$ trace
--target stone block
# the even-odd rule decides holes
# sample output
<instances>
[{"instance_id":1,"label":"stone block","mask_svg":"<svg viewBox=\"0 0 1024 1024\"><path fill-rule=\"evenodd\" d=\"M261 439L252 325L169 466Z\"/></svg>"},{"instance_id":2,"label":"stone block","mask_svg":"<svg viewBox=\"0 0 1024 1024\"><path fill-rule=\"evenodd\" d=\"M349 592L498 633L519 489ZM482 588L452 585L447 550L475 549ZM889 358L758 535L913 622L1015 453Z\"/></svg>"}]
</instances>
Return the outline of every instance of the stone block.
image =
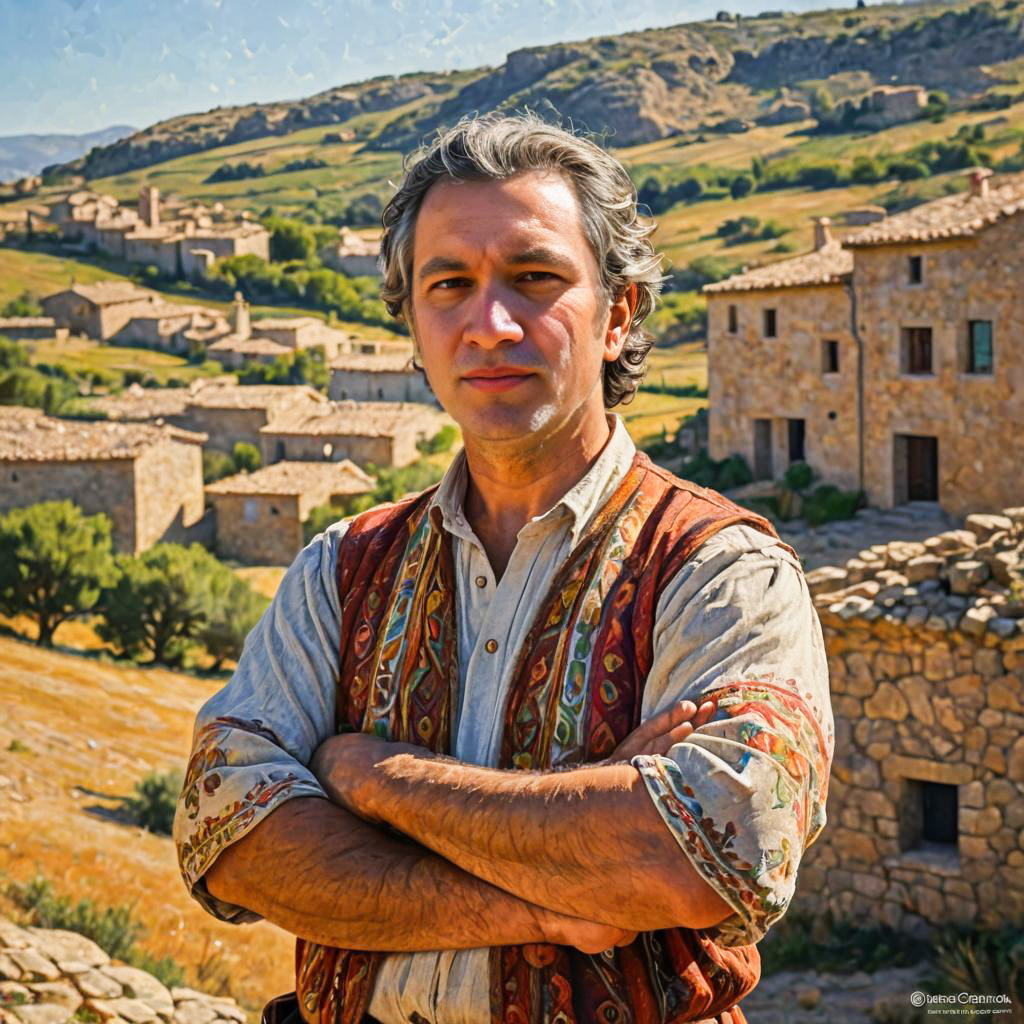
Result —
<instances>
[{"instance_id":1,"label":"stone block","mask_svg":"<svg viewBox=\"0 0 1024 1024\"><path fill-rule=\"evenodd\" d=\"M33 945L33 940L30 932L15 925L8 921L0 919L0 945L6 949L20 949L27 948Z\"/></svg>"},{"instance_id":2,"label":"stone block","mask_svg":"<svg viewBox=\"0 0 1024 1024\"><path fill-rule=\"evenodd\" d=\"M75 961L82 962L91 967L100 967L110 963L110 958L97 944L86 937L70 931L57 929L29 928L35 948L44 955L56 961L59 965L61 961Z\"/></svg>"},{"instance_id":3,"label":"stone block","mask_svg":"<svg viewBox=\"0 0 1024 1024\"><path fill-rule=\"evenodd\" d=\"M207 1003L194 1000L189 1000L176 1003L173 1018L173 1024L211 1024L217 1017L217 1012Z\"/></svg>"},{"instance_id":4,"label":"stone block","mask_svg":"<svg viewBox=\"0 0 1024 1024\"><path fill-rule=\"evenodd\" d=\"M921 583L928 580L937 579L945 565L944 559L932 554L925 554L910 559L904 567L904 573L911 584Z\"/></svg>"},{"instance_id":5,"label":"stone block","mask_svg":"<svg viewBox=\"0 0 1024 1024\"><path fill-rule=\"evenodd\" d=\"M933 725L935 720L931 705L931 700L933 688L922 675L914 675L901 679L897 685L900 691L906 700L912 716L925 725Z\"/></svg>"},{"instance_id":6,"label":"stone block","mask_svg":"<svg viewBox=\"0 0 1024 1024\"><path fill-rule=\"evenodd\" d=\"M990 681L987 690L988 702L993 709L1018 713L1024 710L1024 684L1020 678L1014 675L1006 675Z\"/></svg>"},{"instance_id":7,"label":"stone block","mask_svg":"<svg viewBox=\"0 0 1024 1024\"><path fill-rule=\"evenodd\" d=\"M33 1003L10 1006L10 1012L23 1024L65 1024L70 1019L75 1011L58 1003Z\"/></svg>"},{"instance_id":8,"label":"stone block","mask_svg":"<svg viewBox=\"0 0 1024 1024\"><path fill-rule=\"evenodd\" d=\"M990 632L1000 639L1006 639L1018 632L1019 625L1017 620L996 615L998 616L989 621L988 628Z\"/></svg>"},{"instance_id":9,"label":"stone block","mask_svg":"<svg viewBox=\"0 0 1024 1024\"><path fill-rule=\"evenodd\" d=\"M21 949L19 950L6 950L8 957L14 961L22 971L21 981L26 979L52 981L60 977L60 971L52 961L34 949Z\"/></svg>"},{"instance_id":10,"label":"stone block","mask_svg":"<svg viewBox=\"0 0 1024 1024\"><path fill-rule=\"evenodd\" d=\"M936 682L948 679L954 675L954 663L950 649L943 644L931 647L925 651L924 660L924 669L923 673L926 679Z\"/></svg>"},{"instance_id":11,"label":"stone block","mask_svg":"<svg viewBox=\"0 0 1024 1024\"><path fill-rule=\"evenodd\" d=\"M984 785L981 780L977 779L959 788L959 802L961 807L975 809L985 807L985 792Z\"/></svg>"},{"instance_id":12,"label":"stone block","mask_svg":"<svg viewBox=\"0 0 1024 1024\"><path fill-rule=\"evenodd\" d=\"M922 758L894 755L881 764L882 775L887 779L916 779L954 785L964 785L973 779L974 771L969 765L930 760ZM1024 756L1024 747L1021 754Z\"/></svg>"},{"instance_id":13,"label":"stone block","mask_svg":"<svg viewBox=\"0 0 1024 1024\"><path fill-rule=\"evenodd\" d=\"M987 604L966 609L957 626L965 634L974 637L980 637L984 635L990 620L998 617L995 609Z\"/></svg>"},{"instance_id":14,"label":"stone block","mask_svg":"<svg viewBox=\"0 0 1024 1024\"><path fill-rule=\"evenodd\" d=\"M824 566L806 573L806 580L811 594L815 596L840 590L849 582L846 569L833 566Z\"/></svg>"},{"instance_id":15,"label":"stone block","mask_svg":"<svg viewBox=\"0 0 1024 1024\"><path fill-rule=\"evenodd\" d=\"M832 831L832 842L843 859L857 860L873 865L878 859L878 851L873 837L867 833L854 831L839 827ZM830 875L830 881L835 885L833 877L840 872L832 871Z\"/></svg>"},{"instance_id":16,"label":"stone block","mask_svg":"<svg viewBox=\"0 0 1024 1024\"><path fill-rule=\"evenodd\" d=\"M80 992L87 998L113 999L123 995L123 987L115 980L95 969L91 969L75 976L74 981Z\"/></svg>"},{"instance_id":17,"label":"stone block","mask_svg":"<svg viewBox=\"0 0 1024 1024\"><path fill-rule=\"evenodd\" d=\"M122 985L125 996L142 1001L161 1017L169 1020L174 1010L174 1004L169 991L152 975L140 969L128 966L108 966L101 969L103 973Z\"/></svg>"},{"instance_id":18,"label":"stone block","mask_svg":"<svg viewBox=\"0 0 1024 1024\"><path fill-rule=\"evenodd\" d=\"M985 677L996 677L1004 673L1001 651L991 648L981 648L974 652L973 658L975 671Z\"/></svg>"},{"instance_id":19,"label":"stone block","mask_svg":"<svg viewBox=\"0 0 1024 1024\"><path fill-rule=\"evenodd\" d=\"M109 1000L91 999L87 1001L86 1006L94 1011L96 1015L105 1021L115 1018L127 1021L131 1024L146 1024L157 1021L157 1015L148 1005L140 1000L123 997Z\"/></svg>"},{"instance_id":20,"label":"stone block","mask_svg":"<svg viewBox=\"0 0 1024 1024\"><path fill-rule=\"evenodd\" d=\"M976 513L966 516L964 523L964 529L974 533L980 545L984 543L995 534L1000 531L1010 531L1013 526L1013 521L1007 516L985 513Z\"/></svg>"},{"instance_id":21,"label":"stone block","mask_svg":"<svg viewBox=\"0 0 1024 1024\"><path fill-rule=\"evenodd\" d=\"M989 568L984 562L974 559L963 559L955 562L948 568L947 573L951 593L955 595L967 596L973 594L990 576Z\"/></svg>"},{"instance_id":22,"label":"stone block","mask_svg":"<svg viewBox=\"0 0 1024 1024\"><path fill-rule=\"evenodd\" d=\"M1006 779L998 778L986 783L986 801L993 806L1003 807L1013 801L1022 792L1020 787L1016 786Z\"/></svg>"},{"instance_id":23,"label":"stone block","mask_svg":"<svg viewBox=\"0 0 1024 1024\"><path fill-rule=\"evenodd\" d=\"M57 981L31 984L27 987L37 995L37 1001L57 1004L67 1008L73 1014L83 1002L82 996L74 986L65 980Z\"/></svg>"},{"instance_id":24,"label":"stone block","mask_svg":"<svg viewBox=\"0 0 1024 1024\"><path fill-rule=\"evenodd\" d=\"M962 831L970 836L985 837L991 836L1002 827L1002 816L999 809L995 807L987 807L979 809L967 808L960 808L959 821Z\"/></svg>"},{"instance_id":25,"label":"stone block","mask_svg":"<svg viewBox=\"0 0 1024 1024\"><path fill-rule=\"evenodd\" d=\"M24 971L4 952L0 952L0 980L7 981L17 981L23 977Z\"/></svg>"},{"instance_id":26,"label":"stone block","mask_svg":"<svg viewBox=\"0 0 1024 1024\"><path fill-rule=\"evenodd\" d=\"M1018 783L1024 783L1024 736L1021 736L1013 745L1009 752L1007 760L1007 774L1009 778Z\"/></svg>"},{"instance_id":27,"label":"stone block","mask_svg":"<svg viewBox=\"0 0 1024 1024\"><path fill-rule=\"evenodd\" d=\"M953 701L949 698L934 698L932 704L938 723L950 732L955 734L963 732L965 728L965 723L954 706Z\"/></svg>"},{"instance_id":28,"label":"stone block","mask_svg":"<svg viewBox=\"0 0 1024 1024\"><path fill-rule=\"evenodd\" d=\"M864 713L870 718L884 718L896 721L904 720L909 712L908 703L901 693L892 683L882 681L875 694L864 700Z\"/></svg>"}]
</instances>

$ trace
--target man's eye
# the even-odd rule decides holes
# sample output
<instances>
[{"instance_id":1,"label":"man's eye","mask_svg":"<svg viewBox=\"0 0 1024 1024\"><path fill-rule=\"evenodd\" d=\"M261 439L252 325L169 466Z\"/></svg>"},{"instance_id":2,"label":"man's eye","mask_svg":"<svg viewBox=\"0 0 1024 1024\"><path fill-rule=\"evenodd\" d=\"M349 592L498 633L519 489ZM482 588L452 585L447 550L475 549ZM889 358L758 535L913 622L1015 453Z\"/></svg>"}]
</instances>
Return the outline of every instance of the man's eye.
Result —
<instances>
[{"instance_id":1,"label":"man's eye","mask_svg":"<svg viewBox=\"0 0 1024 1024\"><path fill-rule=\"evenodd\" d=\"M557 275L546 271L530 271L521 275L521 280L529 282L535 282L556 279Z\"/></svg>"},{"instance_id":2,"label":"man's eye","mask_svg":"<svg viewBox=\"0 0 1024 1024\"><path fill-rule=\"evenodd\" d=\"M434 283L431 287L433 289L440 289L449 290L454 288L465 287L471 282L466 278L447 278Z\"/></svg>"}]
</instances>

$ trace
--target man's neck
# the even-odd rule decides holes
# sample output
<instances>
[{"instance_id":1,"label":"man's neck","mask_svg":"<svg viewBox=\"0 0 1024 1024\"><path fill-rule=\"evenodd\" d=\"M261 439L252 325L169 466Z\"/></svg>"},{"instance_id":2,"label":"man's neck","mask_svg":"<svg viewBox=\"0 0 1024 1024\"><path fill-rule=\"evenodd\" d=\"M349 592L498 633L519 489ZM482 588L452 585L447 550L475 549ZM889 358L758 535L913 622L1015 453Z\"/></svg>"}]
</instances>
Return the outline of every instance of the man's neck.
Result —
<instances>
[{"instance_id":1,"label":"man's neck","mask_svg":"<svg viewBox=\"0 0 1024 1024\"><path fill-rule=\"evenodd\" d=\"M518 533L529 520L548 511L590 470L611 437L611 430L603 407L575 422L569 421L553 434L513 448L507 446L475 443L467 437L465 447L469 470L464 513L484 547L496 577L500 578L515 547Z\"/></svg>"}]
</instances>

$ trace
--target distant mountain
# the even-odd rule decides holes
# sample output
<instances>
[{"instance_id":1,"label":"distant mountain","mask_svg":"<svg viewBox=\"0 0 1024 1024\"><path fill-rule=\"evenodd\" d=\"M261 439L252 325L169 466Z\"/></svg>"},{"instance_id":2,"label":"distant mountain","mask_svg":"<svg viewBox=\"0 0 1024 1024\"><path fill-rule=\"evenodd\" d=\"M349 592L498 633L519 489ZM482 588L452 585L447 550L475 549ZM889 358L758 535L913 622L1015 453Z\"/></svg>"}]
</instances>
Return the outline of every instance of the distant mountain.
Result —
<instances>
[{"instance_id":1,"label":"distant mountain","mask_svg":"<svg viewBox=\"0 0 1024 1024\"><path fill-rule=\"evenodd\" d=\"M65 163L78 159L95 146L107 145L134 133L136 128L119 125L80 135L62 134L37 134L0 137L0 181L12 181L23 177L40 173L44 167L57 163Z\"/></svg>"}]
</instances>

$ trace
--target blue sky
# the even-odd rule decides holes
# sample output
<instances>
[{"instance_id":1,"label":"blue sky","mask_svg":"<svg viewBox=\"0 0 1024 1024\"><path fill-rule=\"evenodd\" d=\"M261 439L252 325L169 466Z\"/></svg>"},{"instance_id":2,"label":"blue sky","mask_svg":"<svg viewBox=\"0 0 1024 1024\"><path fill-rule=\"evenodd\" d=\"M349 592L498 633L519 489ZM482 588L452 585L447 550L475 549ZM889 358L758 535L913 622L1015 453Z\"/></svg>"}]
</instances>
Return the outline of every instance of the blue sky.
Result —
<instances>
[{"instance_id":1,"label":"blue sky","mask_svg":"<svg viewBox=\"0 0 1024 1024\"><path fill-rule=\"evenodd\" d=\"M421 70L444 70L502 63L506 53L517 48L690 21L712 16L720 6L750 14L764 8L806 9L829 6L821 0L513 0L227 0L0 0L0 135L59 132L82 133L121 123L144 127L162 118L224 105L303 97L324 89L378 75Z\"/></svg>"}]
</instances>

